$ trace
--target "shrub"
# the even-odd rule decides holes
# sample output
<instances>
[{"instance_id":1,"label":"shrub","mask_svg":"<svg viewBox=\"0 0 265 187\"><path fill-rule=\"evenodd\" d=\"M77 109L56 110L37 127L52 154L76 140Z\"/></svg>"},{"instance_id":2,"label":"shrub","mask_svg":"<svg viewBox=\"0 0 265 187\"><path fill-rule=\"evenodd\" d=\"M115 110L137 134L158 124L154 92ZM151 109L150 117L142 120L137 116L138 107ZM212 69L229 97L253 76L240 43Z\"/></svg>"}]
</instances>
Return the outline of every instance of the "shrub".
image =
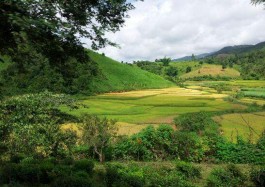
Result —
<instances>
[{"instance_id":1,"label":"shrub","mask_svg":"<svg viewBox=\"0 0 265 187\"><path fill-rule=\"evenodd\" d=\"M265 185L265 167L262 168L258 169L256 169L252 170L250 176L251 176L251 180L255 185L257 187L264 187Z\"/></svg>"},{"instance_id":2,"label":"shrub","mask_svg":"<svg viewBox=\"0 0 265 187\"><path fill-rule=\"evenodd\" d=\"M32 157L27 157L23 159L23 161L22 159L20 163L23 164L35 164L39 162Z\"/></svg>"},{"instance_id":3,"label":"shrub","mask_svg":"<svg viewBox=\"0 0 265 187\"><path fill-rule=\"evenodd\" d=\"M194 162L201 162L204 156L204 149L202 140L196 133L192 132L188 132L176 131L173 136L173 140L174 146L177 150L177 155L180 160Z\"/></svg>"},{"instance_id":4,"label":"shrub","mask_svg":"<svg viewBox=\"0 0 265 187\"><path fill-rule=\"evenodd\" d=\"M185 162L181 161L178 161L176 164L176 170L184 175L185 177L190 179L201 178L201 168L194 166L190 163Z\"/></svg>"},{"instance_id":5,"label":"shrub","mask_svg":"<svg viewBox=\"0 0 265 187\"><path fill-rule=\"evenodd\" d=\"M21 164L20 170L18 175L19 181L27 183L32 183L30 184L38 183L39 181L39 180L41 173L40 169L38 165L28 164Z\"/></svg>"},{"instance_id":6,"label":"shrub","mask_svg":"<svg viewBox=\"0 0 265 187\"><path fill-rule=\"evenodd\" d=\"M1 167L0 174L0 184L9 184L11 181L15 182L19 181L17 179L19 175L19 171L20 169L19 165L18 165L14 163L11 163L4 165Z\"/></svg>"},{"instance_id":7,"label":"shrub","mask_svg":"<svg viewBox=\"0 0 265 187\"><path fill-rule=\"evenodd\" d=\"M175 125L181 128L181 130L186 131L199 133L205 130L205 128L209 126L214 123L213 121L207 113L203 112L197 112L199 113L184 114L174 119L174 121Z\"/></svg>"},{"instance_id":8,"label":"shrub","mask_svg":"<svg viewBox=\"0 0 265 187\"><path fill-rule=\"evenodd\" d=\"M84 159L76 161L75 161L74 165L74 169L78 171L84 171L90 174L92 174L94 166L94 162L90 160Z\"/></svg>"},{"instance_id":9,"label":"shrub","mask_svg":"<svg viewBox=\"0 0 265 187\"><path fill-rule=\"evenodd\" d=\"M144 172L146 183L146 185L144 186L151 187L165 187L163 186L170 187L190 187L195 185L192 185L189 179L187 181L187 178L181 173L175 170L175 169L163 167L162 168L146 167L144 168Z\"/></svg>"},{"instance_id":10,"label":"shrub","mask_svg":"<svg viewBox=\"0 0 265 187\"><path fill-rule=\"evenodd\" d=\"M53 182L51 186L54 187L91 187L92 185L91 179L78 176L63 176L65 177L60 177L58 178Z\"/></svg>"},{"instance_id":11,"label":"shrub","mask_svg":"<svg viewBox=\"0 0 265 187\"><path fill-rule=\"evenodd\" d=\"M246 182L246 176L241 172L239 168L234 165L230 165L225 168L217 168L213 170L210 174L207 179L207 187L227 187L227 186L231 187L235 187L246 186L244 185Z\"/></svg>"},{"instance_id":12,"label":"shrub","mask_svg":"<svg viewBox=\"0 0 265 187\"><path fill-rule=\"evenodd\" d=\"M74 163L74 159L71 157L68 157L64 158L61 162L61 164L68 165L73 165Z\"/></svg>"},{"instance_id":13,"label":"shrub","mask_svg":"<svg viewBox=\"0 0 265 187\"><path fill-rule=\"evenodd\" d=\"M145 183L144 174L142 169L136 166L131 166L129 167L123 166L120 164L108 164L106 167L106 176L107 186L120 186L137 187L141 187L145 185Z\"/></svg>"},{"instance_id":14,"label":"shrub","mask_svg":"<svg viewBox=\"0 0 265 187\"><path fill-rule=\"evenodd\" d=\"M175 147L172 143L172 136L174 131L173 128L167 125L162 125L157 129L153 128L155 127L150 126L144 129L140 132L131 136L131 137L121 139L115 146L113 150L114 157L118 158L125 159L144 160L163 160L172 158L176 155L176 151Z\"/></svg>"},{"instance_id":15,"label":"shrub","mask_svg":"<svg viewBox=\"0 0 265 187\"><path fill-rule=\"evenodd\" d=\"M14 154L16 155L11 155L10 158L10 162L14 163L18 163L24 159L25 157L25 155L21 154Z\"/></svg>"}]
</instances>

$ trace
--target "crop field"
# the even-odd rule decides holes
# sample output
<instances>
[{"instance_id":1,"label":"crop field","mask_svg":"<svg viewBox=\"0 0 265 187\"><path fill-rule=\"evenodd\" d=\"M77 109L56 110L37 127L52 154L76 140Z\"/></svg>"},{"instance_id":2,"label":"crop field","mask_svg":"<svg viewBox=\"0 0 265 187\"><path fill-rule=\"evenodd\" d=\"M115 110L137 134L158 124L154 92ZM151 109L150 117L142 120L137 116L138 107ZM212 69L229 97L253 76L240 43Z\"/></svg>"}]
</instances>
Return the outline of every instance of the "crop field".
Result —
<instances>
[{"instance_id":1,"label":"crop field","mask_svg":"<svg viewBox=\"0 0 265 187\"><path fill-rule=\"evenodd\" d=\"M117 93L112 93L89 97L81 102L88 107L72 111L67 111L78 116L84 113L92 114L117 120L119 128L120 134L131 134L139 131L148 125L171 124L173 119L180 114L204 111L220 111L230 109L244 109L245 106L224 101L224 98L228 95L222 94L215 94L194 89L188 89L176 87L160 89L155 89Z\"/></svg>"},{"instance_id":2,"label":"crop field","mask_svg":"<svg viewBox=\"0 0 265 187\"><path fill-rule=\"evenodd\" d=\"M215 65L205 64L199 69L197 69L181 76L181 78L189 78L201 76L208 75L217 76L217 75L225 77L230 77L235 78L240 76L240 73L236 70L232 68L230 68L222 69L222 66L220 65Z\"/></svg>"},{"instance_id":3,"label":"crop field","mask_svg":"<svg viewBox=\"0 0 265 187\"><path fill-rule=\"evenodd\" d=\"M259 113L254 113L242 114L238 113L234 114L228 114L220 116L214 117L214 120L220 124L221 124L221 128L223 132L223 135L228 139L236 143L236 139L237 135L240 135L243 139L247 140L256 141L264 130L265 130L265 112L257 112Z\"/></svg>"},{"instance_id":4,"label":"crop field","mask_svg":"<svg viewBox=\"0 0 265 187\"><path fill-rule=\"evenodd\" d=\"M212 85L221 84L225 84L230 85L235 87L246 88L264 88L265 86L265 80L233 80L231 81L186 81L185 84L193 86L207 86L205 87Z\"/></svg>"},{"instance_id":5,"label":"crop field","mask_svg":"<svg viewBox=\"0 0 265 187\"><path fill-rule=\"evenodd\" d=\"M244 88L243 87L242 92L244 95L244 96L249 97L264 98L265 98L265 88Z\"/></svg>"}]
</instances>

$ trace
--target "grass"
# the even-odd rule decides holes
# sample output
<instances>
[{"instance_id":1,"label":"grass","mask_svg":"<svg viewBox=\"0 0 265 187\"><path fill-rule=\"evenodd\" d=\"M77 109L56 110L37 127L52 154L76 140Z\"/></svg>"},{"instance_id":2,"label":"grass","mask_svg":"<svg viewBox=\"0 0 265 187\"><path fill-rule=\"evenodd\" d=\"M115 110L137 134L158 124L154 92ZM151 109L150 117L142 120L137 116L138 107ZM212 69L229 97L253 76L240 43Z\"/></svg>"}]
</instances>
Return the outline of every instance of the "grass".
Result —
<instances>
[{"instance_id":1,"label":"grass","mask_svg":"<svg viewBox=\"0 0 265 187\"><path fill-rule=\"evenodd\" d=\"M88 108L82 108L72 111L68 111L64 108L61 109L78 116L83 113L87 113L117 120L119 125L121 134L130 134L138 132L149 124L155 125L160 124L171 124L173 118L180 114L197 112L202 111L220 111L230 109L244 109L244 106L227 102L222 99L227 96L223 94L213 94L206 92L192 89L188 89L176 87L170 87L172 88L156 89L118 93L112 93L89 97L81 101L84 104L88 106Z\"/></svg>"},{"instance_id":2,"label":"grass","mask_svg":"<svg viewBox=\"0 0 265 187\"><path fill-rule=\"evenodd\" d=\"M93 61L97 63L103 75L101 79L96 80L91 83L92 90L97 90L98 93L107 92L122 91L135 90L155 88L163 88L170 87L174 85L172 82L168 81L163 78L159 76L143 70L137 67L124 64L118 62L103 55L96 53L92 51L89 51L89 55Z\"/></svg>"},{"instance_id":3,"label":"grass","mask_svg":"<svg viewBox=\"0 0 265 187\"><path fill-rule=\"evenodd\" d=\"M254 88L265 87L265 80L234 80L230 81L186 81L185 84L193 86L206 86L206 87L210 85L223 84L232 85L230 86L241 88Z\"/></svg>"},{"instance_id":4,"label":"grass","mask_svg":"<svg viewBox=\"0 0 265 187\"><path fill-rule=\"evenodd\" d=\"M240 73L236 70L232 68L230 68L222 69L222 67L221 65L217 65L203 64L201 68L194 70L189 73L182 75L181 78L189 78L198 77L206 75L211 75L215 77L218 76L224 77L228 77L235 78L240 77Z\"/></svg>"},{"instance_id":5,"label":"grass","mask_svg":"<svg viewBox=\"0 0 265 187\"><path fill-rule=\"evenodd\" d=\"M178 71L179 71L179 75L184 75L186 73L186 69L187 67L191 67L193 69L191 70L196 70L200 69L202 65L200 65L198 61L186 61L182 62L172 62L171 61L170 66L177 67Z\"/></svg>"},{"instance_id":6,"label":"grass","mask_svg":"<svg viewBox=\"0 0 265 187\"><path fill-rule=\"evenodd\" d=\"M237 134L241 136L242 136L243 139L248 140L256 141L264 130L265 130L265 112L259 112L257 113L252 113L242 114L238 113L232 114L228 114L214 117L214 120L220 124L223 131L223 135L228 139L234 142L236 142Z\"/></svg>"}]
</instances>

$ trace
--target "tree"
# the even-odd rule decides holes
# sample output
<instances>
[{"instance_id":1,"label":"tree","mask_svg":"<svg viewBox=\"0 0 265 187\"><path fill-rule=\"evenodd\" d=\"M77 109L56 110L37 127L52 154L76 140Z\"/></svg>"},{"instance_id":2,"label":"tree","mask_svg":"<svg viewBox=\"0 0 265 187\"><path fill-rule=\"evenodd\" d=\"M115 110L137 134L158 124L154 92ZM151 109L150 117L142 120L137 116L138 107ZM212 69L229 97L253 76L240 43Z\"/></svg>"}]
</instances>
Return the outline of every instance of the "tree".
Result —
<instances>
[{"instance_id":1,"label":"tree","mask_svg":"<svg viewBox=\"0 0 265 187\"><path fill-rule=\"evenodd\" d=\"M258 4L265 3L265 0L252 0L253 5L254 4Z\"/></svg>"},{"instance_id":2,"label":"tree","mask_svg":"<svg viewBox=\"0 0 265 187\"><path fill-rule=\"evenodd\" d=\"M166 75L167 75L171 77L176 77L178 74L178 69L171 66L169 66L166 70Z\"/></svg>"},{"instance_id":3,"label":"tree","mask_svg":"<svg viewBox=\"0 0 265 187\"><path fill-rule=\"evenodd\" d=\"M105 158L105 154L104 152L111 142L111 139L115 136L117 132L116 121L112 120L108 120L107 118L100 119L99 117L95 116L88 115L84 115L81 119L81 123L83 132L82 139L83 143L93 148L94 153L98 155L99 159L100 162L104 162Z\"/></svg>"},{"instance_id":4,"label":"tree","mask_svg":"<svg viewBox=\"0 0 265 187\"><path fill-rule=\"evenodd\" d=\"M222 63L222 70L225 70L227 68L227 64L226 63Z\"/></svg>"},{"instance_id":5,"label":"tree","mask_svg":"<svg viewBox=\"0 0 265 187\"><path fill-rule=\"evenodd\" d=\"M82 45L81 38L87 38L91 41L93 49L98 49L108 45L115 45L105 37L105 32L117 32L123 25L128 11L134 8L132 4L124 0L92 0L94 1L81 0L77 1L73 0L53 0L55 1L47 0L2 0L0 3L0 54L10 56L13 63L3 76L3 82L6 87L13 84L13 87L17 87L21 89L27 88L33 85L30 91L36 89L47 89L53 91L54 87L58 87L56 91L71 93L71 90L82 90L87 88L87 84L82 84L84 75L90 75L85 79L89 82L92 77L97 75L96 66L92 64L86 51ZM48 80L50 81L43 81L43 86L37 86L31 82L35 83L40 80ZM51 81L51 77L56 77ZM82 69L82 73L78 72Z\"/></svg>"},{"instance_id":6,"label":"tree","mask_svg":"<svg viewBox=\"0 0 265 187\"><path fill-rule=\"evenodd\" d=\"M193 53L191 57L192 61L196 61L196 57Z\"/></svg>"},{"instance_id":7,"label":"tree","mask_svg":"<svg viewBox=\"0 0 265 187\"><path fill-rule=\"evenodd\" d=\"M64 133L61 129L61 124L64 122L63 115L57 108L62 105L66 105L72 108L76 108L75 101L67 96L59 94L55 95L48 92L37 94L30 94L13 97L3 100L0 104L0 127L1 143L0 148L10 154L11 156L17 154L22 153L28 156L33 156L38 155L44 157L51 156L60 156L59 151L69 151L74 144L76 139L74 132L68 131Z\"/></svg>"},{"instance_id":8,"label":"tree","mask_svg":"<svg viewBox=\"0 0 265 187\"><path fill-rule=\"evenodd\" d=\"M192 69L189 65L186 69L186 73L188 73L192 71Z\"/></svg>"},{"instance_id":9,"label":"tree","mask_svg":"<svg viewBox=\"0 0 265 187\"><path fill-rule=\"evenodd\" d=\"M164 58L158 60L158 61L163 63L163 66L168 66L171 61L172 61L171 58L164 57Z\"/></svg>"}]
</instances>

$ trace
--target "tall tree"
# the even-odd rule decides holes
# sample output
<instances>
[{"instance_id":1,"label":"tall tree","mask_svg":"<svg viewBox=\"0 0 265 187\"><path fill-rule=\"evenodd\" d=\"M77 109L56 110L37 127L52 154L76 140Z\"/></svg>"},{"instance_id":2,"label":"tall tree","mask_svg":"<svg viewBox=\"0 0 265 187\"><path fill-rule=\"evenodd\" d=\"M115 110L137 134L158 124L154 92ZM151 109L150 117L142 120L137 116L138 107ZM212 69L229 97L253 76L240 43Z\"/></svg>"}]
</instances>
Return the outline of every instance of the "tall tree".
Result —
<instances>
[{"instance_id":1,"label":"tall tree","mask_svg":"<svg viewBox=\"0 0 265 187\"><path fill-rule=\"evenodd\" d=\"M50 83L54 84L62 81L64 87L71 86L76 82L81 82L73 79L81 75L77 75L78 68L87 71L82 73L93 76L98 73L91 68L77 67L76 62L86 64L90 60L81 42L81 38L88 38L91 42L92 49L98 49L108 44L115 45L105 37L105 32L116 32L123 26L128 11L134 8L133 5L125 0L37 0L2 0L0 3L0 55L9 55L15 63L12 67L12 71L7 72L4 76L9 76L14 74L20 77L13 82L20 82L20 79L28 78L27 80L21 81L21 85L15 85L21 88L28 87L29 82L35 78L37 74L46 74L46 77L41 77L42 80L48 77L58 77ZM44 71L45 68L52 69L49 73ZM5 80L13 79L9 77ZM48 89L53 87L48 85ZM54 74L50 75L51 71Z\"/></svg>"},{"instance_id":2,"label":"tall tree","mask_svg":"<svg viewBox=\"0 0 265 187\"><path fill-rule=\"evenodd\" d=\"M117 130L116 121L112 120L109 120L105 118L101 119L100 118L96 116L85 115L81 118L82 134L83 132L82 139L83 143L88 146L92 148L93 148L94 153L98 156L100 162L104 162L105 158L105 152L108 147L111 143L111 141L115 136L117 132Z\"/></svg>"}]
</instances>

